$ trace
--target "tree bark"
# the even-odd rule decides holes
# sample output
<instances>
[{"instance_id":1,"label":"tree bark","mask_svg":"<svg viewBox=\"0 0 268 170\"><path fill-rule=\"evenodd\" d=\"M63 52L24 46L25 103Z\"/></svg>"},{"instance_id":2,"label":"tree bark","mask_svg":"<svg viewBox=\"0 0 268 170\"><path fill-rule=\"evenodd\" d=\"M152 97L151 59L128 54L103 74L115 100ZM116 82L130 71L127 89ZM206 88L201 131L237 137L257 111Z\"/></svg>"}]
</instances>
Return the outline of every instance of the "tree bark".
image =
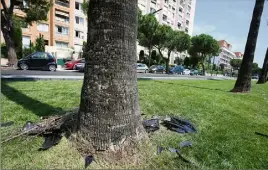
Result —
<instances>
[{"instance_id":1,"label":"tree bark","mask_svg":"<svg viewBox=\"0 0 268 170\"><path fill-rule=\"evenodd\" d=\"M84 80L81 95L80 107L78 117L78 131L85 140L89 142L95 150L99 151L108 150L115 146L119 146L121 142L128 138L134 137L138 137L140 132L142 131L140 119L140 111L138 99L138 93L136 69L136 48L137 26L137 0L90 0L88 14L88 33L87 46L85 54L86 62Z\"/></svg>"},{"instance_id":2,"label":"tree bark","mask_svg":"<svg viewBox=\"0 0 268 170\"><path fill-rule=\"evenodd\" d=\"M261 19L262 14L265 0L256 0L256 1L251 22L249 31L245 48L244 57L243 57L239 73L238 72L238 77L234 87L231 91L234 92L249 92L251 88L251 81L252 67L256 45Z\"/></svg>"},{"instance_id":3,"label":"tree bark","mask_svg":"<svg viewBox=\"0 0 268 170\"><path fill-rule=\"evenodd\" d=\"M4 39L7 47L8 52L8 56L9 66L16 66L17 62L17 56L15 48L15 44L13 40L13 32L14 28L12 20L12 17L13 11L10 11L14 5L13 5L9 8L9 12L7 9L2 11L1 12L1 30L3 34ZM4 1L1 1L2 7L3 5L6 9L6 5Z\"/></svg>"},{"instance_id":4,"label":"tree bark","mask_svg":"<svg viewBox=\"0 0 268 170\"><path fill-rule=\"evenodd\" d=\"M166 58L166 74L169 74L169 67L170 57L171 51L168 51L168 58Z\"/></svg>"},{"instance_id":5,"label":"tree bark","mask_svg":"<svg viewBox=\"0 0 268 170\"><path fill-rule=\"evenodd\" d=\"M152 66L151 65L151 58L152 46L150 46L149 49L149 54L148 58L149 56L149 62L148 60L149 64L148 67Z\"/></svg>"},{"instance_id":6,"label":"tree bark","mask_svg":"<svg viewBox=\"0 0 268 170\"><path fill-rule=\"evenodd\" d=\"M202 53L201 66L202 64L202 73L204 77L205 75L205 67L204 63L205 59L205 57Z\"/></svg>"},{"instance_id":7,"label":"tree bark","mask_svg":"<svg viewBox=\"0 0 268 170\"><path fill-rule=\"evenodd\" d=\"M264 84L267 80L268 66L268 47L266 53L264 60L263 65L259 79L257 83L258 84Z\"/></svg>"}]
</instances>

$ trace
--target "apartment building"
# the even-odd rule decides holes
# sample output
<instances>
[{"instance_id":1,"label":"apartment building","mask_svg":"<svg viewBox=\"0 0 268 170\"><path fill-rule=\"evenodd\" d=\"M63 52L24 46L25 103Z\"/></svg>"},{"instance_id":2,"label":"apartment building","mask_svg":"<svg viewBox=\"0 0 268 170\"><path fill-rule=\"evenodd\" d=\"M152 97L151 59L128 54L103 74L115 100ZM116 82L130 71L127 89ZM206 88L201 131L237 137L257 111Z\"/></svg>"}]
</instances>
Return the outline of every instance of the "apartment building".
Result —
<instances>
[{"instance_id":1,"label":"apartment building","mask_svg":"<svg viewBox=\"0 0 268 170\"><path fill-rule=\"evenodd\" d=\"M87 21L85 16L82 11L81 4L84 0L53 0L53 5L48 13L48 21L34 22L31 26L29 25L22 29L23 38L22 43L25 48L29 47L31 42L35 42L35 40L40 34L45 38L46 51L53 53L58 58L65 58L70 57L77 58L81 54L83 42L86 41L87 29ZM19 17L24 17L25 15L22 11L18 10L14 10L14 14ZM23 5L23 1L18 0L16 5ZM6 0L7 6L9 6L10 0Z\"/></svg>"},{"instance_id":2,"label":"apartment building","mask_svg":"<svg viewBox=\"0 0 268 170\"><path fill-rule=\"evenodd\" d=\"M226 41L225 40L221 40L219 41L218 42L218 43L220 47L221 52L220 52L219 56L215 56L214 65L215 63L218 67L220 64L224 64L226 69L230 69L232 68L230 64L230 60L236 58L236 54L233 52L232 51L232 45Z\"/></svg>"},{"instance_id":3,"label":"apartment building","mask_svg":"<svg viewBox=\"0 0 268 170\"><path fill-rule=\"evenodd\" d=\"M156 18L160 24L165 24L170 26L175 30L179 30L187 32L191 36L193 32L194 19L195 11L196 0L138 0L138 6L144 15L145 14L154 13L152 12L159 11L154 14ZM171 59L170 64L174 64L174 61L176 57L184 58L188 55L185 53L172 53L171 55ZM147 53L149 53L147 49L143 47L138 45L137 47L138 53L138 55L140 50L144 50L146 54Z\"/></svg>"},{"instance_id":4,"label":"apartment building","mask_svg":"<svg viewBox=\"0 0 268 170\"><path fill-rule=\"evenodd\" d=\"M243 58L243 54L240 52L234 52L235 54L235 59L242 59Z\"/></svg>"}]
</instances>

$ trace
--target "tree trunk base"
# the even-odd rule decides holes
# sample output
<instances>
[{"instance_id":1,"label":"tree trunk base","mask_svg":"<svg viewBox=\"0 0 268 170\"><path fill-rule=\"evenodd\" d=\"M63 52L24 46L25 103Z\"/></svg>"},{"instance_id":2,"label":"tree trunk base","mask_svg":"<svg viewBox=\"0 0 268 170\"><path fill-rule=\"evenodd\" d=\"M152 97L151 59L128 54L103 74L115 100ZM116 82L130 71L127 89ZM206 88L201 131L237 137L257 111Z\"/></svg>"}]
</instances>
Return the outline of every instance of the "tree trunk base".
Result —
<instances>
[{"instance_id":1,"label":"tree trunk base","mask_svg":"<svg viewBox=\"0 0 268 170\"><path fill-rule=\"evenodd\" d=\"M109 149L104 151L98 151L94 149L90 142L82 137L83 135L78 132L72 134L69 139L74 147L76 148L83 157L90 155L94 156L94 159L98 161L97 162L99 166L103 166L102 168L112 167L115 168L124 167L128 167L132 165L136 167L144 162L144 154L142 148L146 146L146 147L151 146L150 143L149 138L143 127L140 127L140 132L134 137L129 137L124 139L117 144L119 145L111 145Z\"/></svg>"},{"instance_id":2,"label":"tree trunk base","mask_svg":"<svg viewBox=\"0 0 268 170\"><path fill-rule=\"evenodd\" d=\"M238 88L235 88L233 89L229 92L238 93L249 93L250 91L250 90Z\"/></svg>"}]
</instances>

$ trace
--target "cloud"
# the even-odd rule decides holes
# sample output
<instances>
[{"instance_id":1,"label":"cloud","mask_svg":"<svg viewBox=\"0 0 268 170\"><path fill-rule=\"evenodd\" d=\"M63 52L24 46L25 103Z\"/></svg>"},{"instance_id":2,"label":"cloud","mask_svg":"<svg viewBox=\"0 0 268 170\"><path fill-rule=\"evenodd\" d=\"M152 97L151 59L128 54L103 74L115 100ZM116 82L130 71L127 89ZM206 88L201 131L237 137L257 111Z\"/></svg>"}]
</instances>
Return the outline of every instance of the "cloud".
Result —
<instances>
[{"instance_id":1,"label":"cloud","mask_svg":"<svg viewBox=\"0 0 268 170\"><path fill-rule=\"evenodd\" d=\"M208 34L212 36L217 40L225 40L232 45L232 51L239 51L243 53L244 51L246 40L246 38L244 37L242 38L217 31L217 30L216 26L212 25L202 24L204 25L196 25L194 26L193 35L198 35L203 33Z\"/></svg>"}]
</instances>

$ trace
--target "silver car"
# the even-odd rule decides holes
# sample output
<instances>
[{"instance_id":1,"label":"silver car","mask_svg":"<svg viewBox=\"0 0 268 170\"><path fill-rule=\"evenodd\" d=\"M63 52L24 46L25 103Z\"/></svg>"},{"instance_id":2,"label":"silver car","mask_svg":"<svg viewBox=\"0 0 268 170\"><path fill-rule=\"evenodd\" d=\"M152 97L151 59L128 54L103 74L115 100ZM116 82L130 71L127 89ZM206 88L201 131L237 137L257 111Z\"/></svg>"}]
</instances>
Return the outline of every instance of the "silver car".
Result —
<instances>
[{"instance_id":1,"label":"silver car","mask_svg":"<svg viewBox=\"0 0 268 170\"><path fill-rule=\"evenodd\" d=\"M137 72L140 73L148 73L149 71L149 70L146 64L138 63L137 64Z\"/></svg>"}]
</instances>

